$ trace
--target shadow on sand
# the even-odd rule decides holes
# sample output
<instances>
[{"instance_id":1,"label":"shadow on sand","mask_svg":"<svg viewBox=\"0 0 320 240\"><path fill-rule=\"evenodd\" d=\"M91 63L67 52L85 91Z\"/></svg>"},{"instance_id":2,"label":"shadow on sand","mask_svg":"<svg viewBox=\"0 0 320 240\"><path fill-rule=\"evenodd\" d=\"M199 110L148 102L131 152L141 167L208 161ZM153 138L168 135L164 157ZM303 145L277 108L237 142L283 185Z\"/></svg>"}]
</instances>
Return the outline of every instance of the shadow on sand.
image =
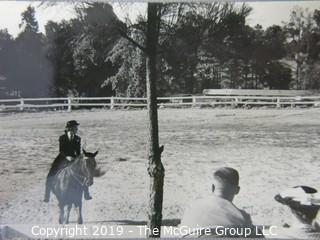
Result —
<instances>
[{"instance_id":1,"label":"shadow on sand","mask_svg":"<svg viewBox=\"0 0 320 240\"><path fill-rule=\"evenodd\" d=\"M85 222L88 223L109 223L117 225L147 225L147 221L143 221L125 220L108 220L104 221ZM162 226L177 226L181 223L181 219L163 219L162 222Z\"/></svg>"}]
</instances>

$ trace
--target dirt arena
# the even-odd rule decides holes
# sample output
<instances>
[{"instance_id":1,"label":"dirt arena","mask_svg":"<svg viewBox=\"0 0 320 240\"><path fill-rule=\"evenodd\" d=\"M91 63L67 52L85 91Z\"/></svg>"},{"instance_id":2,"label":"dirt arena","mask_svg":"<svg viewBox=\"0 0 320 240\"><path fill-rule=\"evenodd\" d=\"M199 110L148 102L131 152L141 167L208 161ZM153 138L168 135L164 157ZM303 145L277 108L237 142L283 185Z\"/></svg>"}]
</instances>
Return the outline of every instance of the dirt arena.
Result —
<instances>
[{"instance_id":1,"label":"dirt arena","mask_svg":"<svg viewBox=\"0 0 320 240\"><path fill-rule=\"evenodd\" d=\"M210 194L212 173L214 169L223 166L230 166L239 170L241 190L235 201L237 205L250 213L255 224L272 225L280 225L287 221L290 215L289 210L277 203L272 197L284 188L296 185L309 185L320 189L320 108L302 109L159 109L160 143L166 145L162 157L166 173L165 180L163 217L171 222L182 217L185 208L190 200ZM58 152L58 138L63 132L66 120L77 119L80 123L80 133L83 144L87 151L100 150L97 159L98 165L108 172L96 180L90 190L94 200L84 202L83 213L85 223L115 223L138 224L146 220L146 209L148 198L148 187L149 183L146 154L147 110L94 110L89 111L26 113L6 114L0 112L0 179L0 224L18 224L32 223L45 224L58 222L58 210L56 198L52 197L50 203L43 203L44 183L50 164ZM72 215L71 220L77 219Z\"/></svg>"}]
</instances>

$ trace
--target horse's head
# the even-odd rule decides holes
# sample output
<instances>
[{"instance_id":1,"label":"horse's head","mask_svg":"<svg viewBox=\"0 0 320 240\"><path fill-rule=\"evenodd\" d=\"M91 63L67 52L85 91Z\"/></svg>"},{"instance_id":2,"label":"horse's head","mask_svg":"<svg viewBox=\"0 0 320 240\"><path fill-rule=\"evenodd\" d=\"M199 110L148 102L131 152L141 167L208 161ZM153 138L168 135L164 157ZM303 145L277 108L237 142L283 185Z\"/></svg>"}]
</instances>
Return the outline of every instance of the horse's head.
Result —
<instances>
[{"instance_id":1,"label":"horse's head","mask_svg":"<svg viewBox=\"0 0 320 240\"><path fill-rule=\"evenodd\" d=\"M97 164L95 158L98 153L98 151L94 152L95 153L87 152L83 149L83 154L84 172L86 173L88 182L87 183L89 186L93 184L93 178L95 175L97 170L96 168Z\"/></svg>"}]
</instances>

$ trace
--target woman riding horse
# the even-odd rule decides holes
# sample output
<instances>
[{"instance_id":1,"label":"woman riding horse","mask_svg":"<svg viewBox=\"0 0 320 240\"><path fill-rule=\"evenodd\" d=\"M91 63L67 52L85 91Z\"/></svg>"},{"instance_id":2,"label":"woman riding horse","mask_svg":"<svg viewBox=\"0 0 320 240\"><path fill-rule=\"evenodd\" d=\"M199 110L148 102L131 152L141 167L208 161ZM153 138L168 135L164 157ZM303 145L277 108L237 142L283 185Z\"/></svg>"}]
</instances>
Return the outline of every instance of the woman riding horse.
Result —
<instances>
[{"instance_id":1,"label":"woman riding horse","mask_svg":"<svg viewBox=\"0 0 320 240\"><path fill-rule=\"evenodd\" d=\"M72 120L67 122L65 130L65 134L61 135L59 139L59 153L58 155L52 164L51 168L47 176L45 193L44 202L49 202L50 197L50 193L52 189L52 184L54 177L59 170L67 166L74 161L75 158L80 155L81 151L80 152L81 146L81 138L77 134L79 122ZM84 198L87 200L93 199L92 198L89 193L88 187L84 185Z\"/></svg>"}]
</instances>

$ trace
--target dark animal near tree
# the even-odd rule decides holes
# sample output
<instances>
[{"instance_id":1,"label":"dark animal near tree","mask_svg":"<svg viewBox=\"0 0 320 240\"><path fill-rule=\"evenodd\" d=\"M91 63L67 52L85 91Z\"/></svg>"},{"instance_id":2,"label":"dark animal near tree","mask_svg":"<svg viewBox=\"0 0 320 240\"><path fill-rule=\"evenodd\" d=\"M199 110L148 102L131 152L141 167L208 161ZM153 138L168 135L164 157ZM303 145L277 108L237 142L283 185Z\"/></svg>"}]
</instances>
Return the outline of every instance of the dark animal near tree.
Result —
<instances>
[{"instance_id":1,"label":"dark animal near tree","mask_svg":"<svg viewBox=\"0 0 320 240\"><path fill-rule=\"evenodd\" d=\"M83 223L82 210L82 204L83 190L85 185L87 187L93 185L93 177L101 176L99 169L98 170L95 158L98 153L98 150L94 153L87 152L83 149L83 154L79 155L75 160L75 161L68 166L60 170L55 176L52 187L52 191L57 198L60 211L59 220L60 224L69 224L69 218L72 205L76 208L78 214L77 223L82 224Z\"/></svg>"}]
</instances>

